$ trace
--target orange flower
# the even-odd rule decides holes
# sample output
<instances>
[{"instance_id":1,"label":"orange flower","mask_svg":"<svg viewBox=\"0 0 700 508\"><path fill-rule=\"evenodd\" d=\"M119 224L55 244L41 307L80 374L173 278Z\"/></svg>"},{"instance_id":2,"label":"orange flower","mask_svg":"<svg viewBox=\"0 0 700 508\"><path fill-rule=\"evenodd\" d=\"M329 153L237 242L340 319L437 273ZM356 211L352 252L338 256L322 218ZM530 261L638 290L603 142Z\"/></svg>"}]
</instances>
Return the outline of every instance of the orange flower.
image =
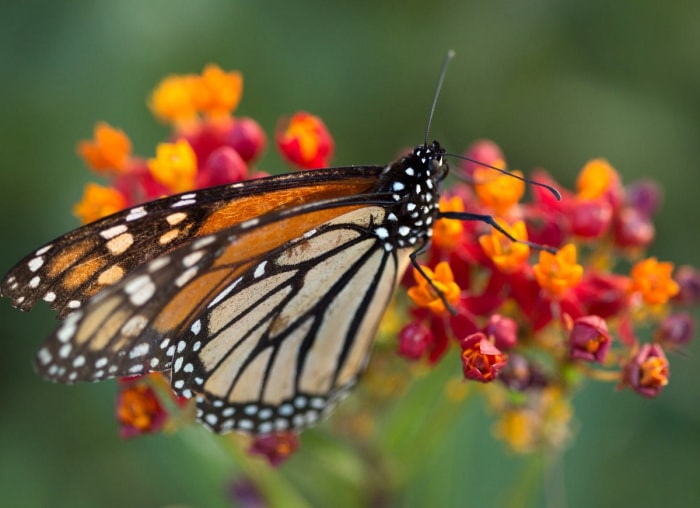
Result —
<instances>
[{"instance_id":1,"label":"orange flower","mask_svg":"<svg viewBox=\"0 0 700 508\"><path fill-rule=\"evenodd\" d=\"M199 77L194 75L187 75L183 76L171 75L162 80L153 92L149 101L149 106L155 116L160 120L166 123L172 123L177 125L181 125L190 122L196 118L197 112L195 101L195 96L199 83Z\"/></svg>"},{"instance_id":2,"label":"orange flower","mask_svg":"<svg viewBox=\"0 0 700 508\"><path fill-rule=\"evenodd\" d=\"M183 192L193 188L197 171L197 160L196 155L188 142L182 139L174 143L161 143L157 146L156 157L148 160L148 167L154 179L160 183L166 186L175 193Z\"/></svg>"},{"instance_id":3,"label":"orange flower","mask_svg":"<svg viewBox=\"0 0 700 508\"><path fill-rule=\"evenodd\" d=\"M475 170L474 175L474 189L481 203L495 211L495 215L501 216L521 199L525 191L525 185L523 181L505 174L495 173L491 169L480 167ZM493 165L500 168L504 166L503 161L497 161ZM512 171L513 175L523 176L521 171Z\"/></svg>"},{"instance_id":4,"label":"orange flower","mask_svg":"<svg viewBox=\"0 0 700 508\"><path fill-rule=\"evenodd\" d=\"M117 190L110 187L106 187L93 183L88 183L85 187L83 197L80 202L75 205L72 212L85 224L89 223L117 212L125 208L128 204L126 198Z\"/></svg>"},{"instance_id":5,"label":"orange flower","mask_svg":"<svg viewBox=\"0 0 700 508\"><path fill-rule=\"evenodd\" d=\"M560 297L565 294L568 290L576 286L583 276L583 266L577 263L577 252L576 247L572 244L567 244L559 250L556 254L552 254L546 251L540 251L539 263L534 266L533 269L536 279L541 288L548 292L552 297Z\"/></svg>"},{"instance_id":6,"label":"orange flower","mask_svg":"<svg viewBox=\"0 0 700 508\"><path fill-rule=\"evenodd\" d=\"M159 401L155 392L150 386L136 382L127 382L121 387L117 402L117 416L120 426L120 433L123 438L127 438L150 432L155 432L161 429L167 418L167 413Z\"/></svg>"},{"instance_id":7,"label":"orange flower","mask_svg":"<svg viewBox=\"0 0 700 508\"><path fill-rule=\"evenodd\" d=\"M486 255L490 258L501 272L509 274L518 271L527 261L530 254L530 249L528 245L522 243L514 242L498 231L493 229L491 233L479 237L479 242ZM515 238L519 240L527 241L528 237L526 227L524 221L518 221L511 226L497 218L496 220L498 224Z\"/></svg>"},{"instance_id":8,"label":"orange flower","mask_svg":"<svg viewBox=\"0 0 700 508\"><path fill-rule=\"evenodd\" d=\"M95 126L93 140L84 140L78 143L77 151L89 167L96 171L113 170L118 172L124 170L130 158L132 145L128 137L122 130L114 128L104 122L100 122Z\"/></svg>"},{"instance_id":9,"label":"orange flower","mask_svg":"<svg viewBox=\"0 0 700 508\"><path fill-rule=\"evenodd\" d=\"M444 303L434 288L439 290L445 298L449 304L455 304L459 299L461 290L458 285L454 282L454 278L451 268L447 262L441 262L436 265L434 273L430 268L421 265L421 267L427 277L427 279L420 274L417 269L414 269L414 278L417 284L408 289L408 294L415 304L420 307L429 308L434 314L443 314L446 310ZM429 281L432 281L432 286Z\"/></svg>"},{"instance_id":10,"label":"orange flower","mask_svg":"<svg viewBox=\"0 0 700 508\"><path fill-rule=\"evenodd\" d=\"M576 185L579 198L585 200L593 200L601 198L611 190L620 185L619 177L615 169L604 159L595 159L588 162L581 171L578 177Z\"/></svg>"},{"instance_id":11,"label":"orange flower","mask_svg":"<svg viewBox=\"0 0 700 508\"><path fill-rule=\"evenodd\" d=\"M440 219L435 222L433 229L432 243L439 248L447 250L452 250L457 246L462 237L463 229L462 221L454 219ZM456 196L449 199L441 196L439 208L441 212L453 211L454 212L464 212L464 203L460 197Z\"/></svg>"},{"instance_id":12,"label":"orange flower","mask_svg":"<svg viewBox=\"0 0 700 508\"><path fill-rule=\"evenodd\" d=\"M283 119L278 126L276 136L276 141L282 155L291 163L305 169L315 169L327 166L332 156L334 148L334 142L325 125L319 117L300 111L287 121Z\"/></svg>"},{"instance_id":13,"label":"orange flower","mask_svg":"<svg viewBox=\"0 0 700 508\"><path fill-rule=\"evenodd\" d=\"M679 286L672 278L673 264L669 262L659 262L653 257L637 262L631 270L632 286L632 291L639 292L644 302L651 305L664 304L679 292Z\"/></svg>"},{"instance_id":14,"label":"orange flower","mask_svg":"<svg viewBox=\"0 0 700 508\"><path fill-rule=\"evenodd\" d=\"M479 332L471 335L461 340L463 372L465 378L486 383L494 380L505 366L507 362L507 355L503 354L499 349L488 340L484 333Z\"/></svg>"},{"instance_id":15,"label":"orange flower","mask_svg":"<svg viewBox=\"0 0 700 508\"><path fill-rule=\"evenodd\" d=\"M236 71L225 72L215 64L209 64L204 69L201 76L195 83L193 99L196 109L213 118L227 117L237 107L242 95L243 81L242 75Z\"/></svg>"}]
</instances>

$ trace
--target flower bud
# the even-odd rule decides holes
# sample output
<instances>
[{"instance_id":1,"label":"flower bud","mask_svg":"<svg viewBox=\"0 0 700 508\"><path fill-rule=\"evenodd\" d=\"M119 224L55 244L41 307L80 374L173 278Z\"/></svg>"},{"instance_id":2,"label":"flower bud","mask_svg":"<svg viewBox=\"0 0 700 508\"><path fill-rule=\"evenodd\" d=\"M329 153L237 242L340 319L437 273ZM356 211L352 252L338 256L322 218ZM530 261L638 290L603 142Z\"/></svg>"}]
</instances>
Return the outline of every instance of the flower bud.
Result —
<instances>
[{"instance_id":1,"label":"flower bud","mask_svg":"<svg viewBox=\"0 0 700 508\"><path fill-rule=\"evenodd\" d=\"M660 343L672 349L678 348L687 345L693 337L695 332L695 320L687 313L682 312L668 316L663 320L655 331L654 336L655 341Z\"/></svg>"},{"instance_id":2,"label":"flower bud","mask_svg":"<svg viewBox=\"0 0 700 508\"><path fill-rule=\"evenodd\" d=\"M482 332L489 338L493 340L495 346L503 351L511 348L517 344L517 322L511 318L503 316L499 314L492 314Z\"/></svg>"},{"instance_id":3,"label":"flower bud","mask_svg":"<svg viewBox=\"0 0 700 508\"><path fill-rule=\"evenodd\" d=\"M240 118L236 118L228 132L225 135L225 143L236 151L245 162L249 163L257 159L264 150L267 143L267 139L265 133L257 122L251 118L245 117Z\"/></svg>"},{"instance_id":4,"label":"flower bud","mask_svg":"<svg viewBox=\"0 0 700 508\"><path fill-rule=\"evenodd\" d=\"M398 354L409 360L418 360L423 357L429 345L433 343L434 339L432 331L421 322L417 321L407 325L400 331L398 339Z\"/></svg>"},{"instance_id":5,"label":"flower bud","mask_svg":"<svg viewBox=\"0 0 700 508\"><path fill-rule=\"evenodd\" d=\"M570 354L571 358L587 361L603 364L610 346L611 338L605 320L595 315L589 315L576 319L569 334Z\"/></svg>"}]
</instances>

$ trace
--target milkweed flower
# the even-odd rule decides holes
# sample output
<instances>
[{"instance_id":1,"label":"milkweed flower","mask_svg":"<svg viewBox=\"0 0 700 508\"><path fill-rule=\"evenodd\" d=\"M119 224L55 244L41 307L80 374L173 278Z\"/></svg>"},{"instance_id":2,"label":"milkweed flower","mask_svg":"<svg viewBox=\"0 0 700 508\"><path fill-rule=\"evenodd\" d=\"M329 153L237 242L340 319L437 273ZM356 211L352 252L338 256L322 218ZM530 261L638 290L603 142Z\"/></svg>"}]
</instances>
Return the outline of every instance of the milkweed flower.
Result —
<instances>
[{"instance_id":1,"label":"milkweed flower","mask_svg":"<svg viewBox=\"0 0 700 508\"><path fill-rule=\"evenodd\" d=\"M303 169L314 169L328 166L329 162L333 155L334 149L334 142L326 126L320 118L305 112L298 112L289 119L280 120L276 132L276 143L284 158L293 165Z\"/></svg>"}]
</instances>

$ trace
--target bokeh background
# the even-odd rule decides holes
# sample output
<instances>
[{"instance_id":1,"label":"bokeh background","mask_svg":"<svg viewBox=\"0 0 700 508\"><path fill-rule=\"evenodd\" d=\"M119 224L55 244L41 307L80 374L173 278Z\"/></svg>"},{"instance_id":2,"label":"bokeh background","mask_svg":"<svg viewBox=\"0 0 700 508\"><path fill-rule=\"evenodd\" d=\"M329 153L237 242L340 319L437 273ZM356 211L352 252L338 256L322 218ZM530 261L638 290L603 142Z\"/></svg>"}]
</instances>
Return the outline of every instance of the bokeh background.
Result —
<instances>
[{"instance_id":1,"label":"bokeh background","mask_svg":"<svg viewBox=\"0 0 700 508\"><path fill-rule=\"evenodd\" d=\"M91 176L75 155L75 142L90 136L95 121L103 119L128 131L139 154L150 155L168 130L151 118L144 101L156 82L171 72L199 72L208 61L245 73L245 91L238 113L256 118L270 135L279 116L303 109L321 116L337 139L336 164L385 163L402 147L421 143L438 68L448 47L457 51L440 99L431 135L456 152L477 138L488 137L502 144L511 165L527 171L543 166L568 185L587 158L606 156L628 182L643 176L662 181L667 201L657 220L658 237L651 254L676 263L700 264L700 170L700 3L690 0L672 2L584 0L382 2L361 0L332 2L207 0L4 2L0 6L0 262L2 273L28 251L77 225L69 210ZM7 506L227 506L226 488L236 465L201 429L122 442L113 419L114 383L68 387L44 383L32 371L33 353L56 322L43 304L29 315L18 313L5 300L0 303L0 504ZM671 384L656 401L645 401L629 392L616 393L611 386L590 384L575 399L578 436L556 467L570 507L611 507L700 506L700 348L696 340L683 356L673 356ZM540 506L547 500L533 461L510 454L490 436L490 419L479 404L469 404L453 425L425 452L423 469L389 506ZM272 172L283 164L270 149L259 166ZM529 493L517 494L521 483Z\"/></svg>"}]
</instances>

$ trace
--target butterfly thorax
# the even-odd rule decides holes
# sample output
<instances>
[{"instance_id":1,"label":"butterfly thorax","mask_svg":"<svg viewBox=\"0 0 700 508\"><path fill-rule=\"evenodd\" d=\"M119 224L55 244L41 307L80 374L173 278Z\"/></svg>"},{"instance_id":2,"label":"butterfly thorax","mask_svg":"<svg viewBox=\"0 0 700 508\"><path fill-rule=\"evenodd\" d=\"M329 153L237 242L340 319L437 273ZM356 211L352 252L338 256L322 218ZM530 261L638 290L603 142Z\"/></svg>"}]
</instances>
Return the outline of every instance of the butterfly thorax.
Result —
<instances>
[{"instance_id":1,"label":"butterfly thorax","mask_svg":"<svg viewBox=\"0 0 700 508\"><path fill-rule=\"evenodd\" d=\"M435 140L430 146L420 145L409 154L395 161L386 167L382 174L377 193L387 193L395 203L388 211L386 221L374 230L376 235L385 242L385 249L402 248L415 245L420 246L432 235L432 226L438 212L439 196L439 182L446 175L448 168L443 156L445 151Z\"/></svg>"}]
</instances>

